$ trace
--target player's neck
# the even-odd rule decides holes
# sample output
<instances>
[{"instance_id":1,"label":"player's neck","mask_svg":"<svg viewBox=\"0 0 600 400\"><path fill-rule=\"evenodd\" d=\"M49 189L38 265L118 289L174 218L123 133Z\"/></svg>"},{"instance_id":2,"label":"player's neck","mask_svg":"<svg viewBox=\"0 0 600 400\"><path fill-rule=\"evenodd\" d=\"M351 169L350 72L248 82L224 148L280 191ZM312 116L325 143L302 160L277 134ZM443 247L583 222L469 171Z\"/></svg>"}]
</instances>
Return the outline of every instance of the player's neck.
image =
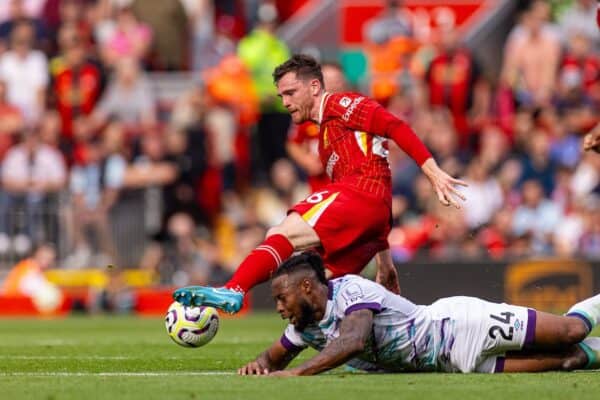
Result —
<instances>
[{"instance_id":1,"label":"player's neck","mask_svg":"<svg viewBox=\"0 0 600 400\"><path fill-rule=\"evenodd\" d=\"M315 297L313 298L313 302L314 316L316 321L319 321L323 319L326 313L327 309L328 287L323 284L315 293Z\"/></svg>"},{"instance_id":2,"label":"player's neck","mask_svg":"<svg viewBox=\"0 0 600 400\"><path fill-rule=\"evenodd\" d=\"M322 120L326 101L329 93L323 90L316 98L311 114L310 118L314 123L320 124Z\"/></svg>"}]
</instances>

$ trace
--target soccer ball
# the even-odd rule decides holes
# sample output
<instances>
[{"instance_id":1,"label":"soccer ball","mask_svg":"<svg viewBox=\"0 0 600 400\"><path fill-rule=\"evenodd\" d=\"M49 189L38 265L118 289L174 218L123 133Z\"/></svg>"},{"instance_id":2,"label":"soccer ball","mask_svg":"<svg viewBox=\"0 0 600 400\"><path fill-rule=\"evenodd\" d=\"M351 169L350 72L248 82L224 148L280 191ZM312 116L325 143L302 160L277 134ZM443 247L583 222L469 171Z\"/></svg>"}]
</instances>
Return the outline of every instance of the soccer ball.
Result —
<instances>
[{"instance_id":1,"label":"soccer ball","mask_svg":"<svg viewBox=\"0 0 600 400\"><path fill-rule=\"evenodd\" d=\"M173 302L168 309L165 319L165 323L168 334L175 343L185 347L199 347L204 345L211 341L216 334L219 326L219 318L217 310L212 307L187 307L177 302Z\"/></svg>"}]
</instances>

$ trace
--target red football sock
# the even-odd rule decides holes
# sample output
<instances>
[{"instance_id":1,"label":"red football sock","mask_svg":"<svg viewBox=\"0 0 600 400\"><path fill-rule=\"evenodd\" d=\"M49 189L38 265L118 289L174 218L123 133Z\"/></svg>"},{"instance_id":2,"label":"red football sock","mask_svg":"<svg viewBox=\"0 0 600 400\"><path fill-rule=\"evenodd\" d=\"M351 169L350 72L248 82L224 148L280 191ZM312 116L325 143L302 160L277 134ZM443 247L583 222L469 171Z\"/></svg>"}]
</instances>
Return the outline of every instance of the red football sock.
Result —
<instances>
[{"instance_id":1,"label":"red football sock","mask_svg":"<svg viewBox=\"0 0 600 400\"><path fill-rule=\"evenodd\" d=\"M248 255L242 262L230 280L224 286L228 288L242 291L245 293L258 284L267 281L280 264L292 255L294 249L288 238L281 234L275 234L267 238Z\"/></svg>"}]
</instances>

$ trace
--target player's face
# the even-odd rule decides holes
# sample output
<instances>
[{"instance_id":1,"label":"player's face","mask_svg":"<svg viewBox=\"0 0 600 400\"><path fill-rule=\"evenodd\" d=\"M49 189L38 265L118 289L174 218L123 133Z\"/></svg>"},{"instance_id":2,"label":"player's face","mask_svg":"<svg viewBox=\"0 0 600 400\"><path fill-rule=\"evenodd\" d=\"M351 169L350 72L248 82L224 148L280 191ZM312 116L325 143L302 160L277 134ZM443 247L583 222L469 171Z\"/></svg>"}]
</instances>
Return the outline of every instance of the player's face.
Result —
<instances>
[{"instance_id":1,"label":"player's face","mask_svg":"<svg viewBox=\"0 0 600 400\"><path fill-rule=\"evenodd\" d=\"M298 79L294 72L289 72L280 79L277 84L278 94L281 98L284 105L290 113L294 123L298 124L310 119L311 115L311 111L320 89L319 81L315 79L311 80L306 80Z\"/></svg>"},{"instance_id":2,"label":"player's face","mask_svg":"<svg viewBox=\"0 0 600 400\"><path fill-rule=\"evenodd\" d=\"M272 292L276 305L277 312L281 315L282 319L288 319L291 324L299 331L304 330L307 326L315 321L315 312L309 301L304 295L300 284L291 280L286 274L276 278L272 282Z\"/></svg>"}]
</instances>

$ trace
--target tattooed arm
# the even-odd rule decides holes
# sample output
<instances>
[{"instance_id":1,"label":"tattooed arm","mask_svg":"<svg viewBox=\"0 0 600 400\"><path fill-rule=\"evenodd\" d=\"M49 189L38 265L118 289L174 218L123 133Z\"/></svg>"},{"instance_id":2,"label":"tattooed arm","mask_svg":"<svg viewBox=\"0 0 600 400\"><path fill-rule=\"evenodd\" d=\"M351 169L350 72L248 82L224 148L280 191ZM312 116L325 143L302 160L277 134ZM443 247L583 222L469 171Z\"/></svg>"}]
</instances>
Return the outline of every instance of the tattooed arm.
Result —
<instances>
[{"instance_id":1,"label":"tattooed arm","mask_svg":"<svg viewBox=\"0 0 600 400\"><path fill-rule=\"evenodd\" d=\"M364 351L366 343L372 328L373 318L373 312L368 309L361 309L351 313L342 320L340 327L340 333L339 337L333 340L316 356L297 367L286 371L277 372L271 375L284 376L307 375L314 375L335 368L345 363L358 355Z\"/></svg>"}]
</instances>

